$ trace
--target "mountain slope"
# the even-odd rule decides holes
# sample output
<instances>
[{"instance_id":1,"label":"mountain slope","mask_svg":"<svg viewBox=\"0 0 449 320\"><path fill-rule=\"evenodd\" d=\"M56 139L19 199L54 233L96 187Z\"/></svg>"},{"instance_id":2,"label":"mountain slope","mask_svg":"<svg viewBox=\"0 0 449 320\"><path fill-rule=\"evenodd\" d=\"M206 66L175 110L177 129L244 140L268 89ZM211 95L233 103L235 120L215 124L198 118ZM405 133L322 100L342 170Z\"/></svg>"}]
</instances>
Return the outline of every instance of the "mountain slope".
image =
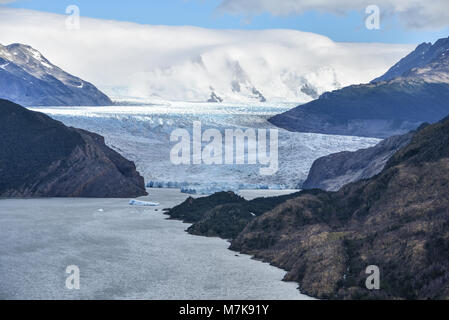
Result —
<instances>
[{"instance_id":1,"label":"mountain slope","mask_svg":"<svg viewBox=\"0 0 449 320\"><path fill-rule=\"evenodd\" d=\"M347 185L337 192L307 191L253 220L233 242L231 248L270 262L289 271L285 279L300 282L304 292L323 298L364 298L449 299L449 259L447 252L449 245L449 153L449 117L440 122L426 127L417 132L410 143L395 154L380 174L370 179ZM372 291L367 290L364 285L366 279L365 268L370 265L377 265L381 272L381 289Z\"/></svg>"},{"instance_id":2,"label":"mountain slope","mask_svg":"<svg viewBox=\"0 0 449 320\"><path fill-rule=\"evenodd\" d=\"M434 123L449 114L449 39L441 39L432 46L422 45L396 65L381 78L389 81L375 81L369 84L351 86L321 95L318 99L271 118L269 121L275 125L293 131L348 135L368 136L384 138L394 135L402 134L415 129L423 122Z\"/></svg>"},{"instance_id":3,"label":"mountain slope","mask_svg":"<svg viewBox=\"0 0 449 320\"><path fill-rule=\"evenodd\" d=\"M407 145L411 140L414 133L412 132L407 134L398 136L394 136L384 140L375 146L370 148L358 150L353 152L345 151L322 157L314 161L307 178L300 187L302 189L320 189L328 191L337 191L342 187L348 183L370 178L375 175L381 172L389 159L399 150Z\"/></svg>"},{"instance_id":4,"label":"mountain slope","mask_svg":"<svg viewBox=\"0 0 449 320\"><path fill-rule=\"evenodd\" d=\"M135 197L145 195L144 180L135 169L135 165L105 145L103 137L87 131L67 127L61 123L41 113L33 112L9 101L0 99L0 168L0 197Z\"/></svg>"},{"instance_id":5,"label":"mountain slope","mask_svg":"<svg viewBox=\"0 0 449 320\"><path fill-rule=\"evenodd\" d=\"M112 101L107 96L101 92L91 84L67 73L50 63L41 53L29 46L20 44L12 44L7 46L0 45L0 98L7 99L26 106L46 106L83 105L111 105Z\"/></svg>"}]
</instances>

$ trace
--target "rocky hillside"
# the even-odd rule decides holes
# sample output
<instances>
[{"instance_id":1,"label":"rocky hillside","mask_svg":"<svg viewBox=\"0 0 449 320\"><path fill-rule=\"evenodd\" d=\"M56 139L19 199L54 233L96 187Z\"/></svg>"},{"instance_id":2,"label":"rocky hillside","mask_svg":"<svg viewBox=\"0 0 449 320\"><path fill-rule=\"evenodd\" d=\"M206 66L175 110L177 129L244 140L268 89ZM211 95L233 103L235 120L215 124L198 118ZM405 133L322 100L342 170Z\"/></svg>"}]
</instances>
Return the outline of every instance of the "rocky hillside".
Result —
<instances>
[{"instance_id":1,"label":"rocky hillside","mask_svg":"<svg viewBox=\"0 0 449 320\"><path fill-rule=\"evenodd\" d=\"M355 85L331 92L324 93L318 99L271 118L270 122L277 126L293 131L346 135L367 136L383 138L406 133L417 128L423 122L435 123L449 114L449 38L439 40L433 45L426 44L420 45L417 49L394 66L382 77L369 84Z\"/></svg>"},{"instance_id":2,"label":"rocky hillside","mask_svg":"<svg viewBox=\"0 0 449 320\"><path fill-rule=\"evenodd\" d=\"M136 170L134 163L125 159L119 154L105 145L103 137L87 131L67 127L63 124L41 113L33 112L9 101L0 99L0 176L0 197L134 197L146 195L143 179Z\"/></svg>"},{"instance_id":3,"label":"rocky hillside","mask_svg":"<svg viewBox=\"0 0 449 320\"><path fill-rule=\"evenodd\" d=\"M330 191L337 191L346 184L364 179L368 179L381 172L389 159L399 150L407 145L412 139L414 132L403 135L395 136L385 139L375 146L370 148L358 150L354 152L345 151L322 157L314 161L307 178L299 187L301 189L320 189Z\"/></svg>"},{"instance_id":4,"label":"rocky hillside","mask_svg":"<svg viewBox=\"0 0 449 320\"><path fill-rule=\"evenodd\" d=\"M299 282L303 291L320 298L374 298L449 299L449 257L447 253L449 246L449 200L447 196L449 189L449 117L440 123L423 128L413 137L412 142L394 155L380 174L370 179L347 185L335 193L317 191L305 192L298 197L284 203L251 222L232 244L233 249L256 255L289 271L285 279ZM377 265L381 271L381 290L369 291L363 286L366 278L365 269L368 265Z\"/></svg>"},{"instance_id":5,"label":"rocky hillside","mask_svg":"<svg viewBox=\"0 0 449 320\"><path fill-rule=\"evenodd\" d=\"M251 219L246 227L232 240L231 249L251 255L288 271L285 280L298 282L302 292L318 298L335 299L449 299L449 222L449 117L436 124L425 126L415 133L410 143L395 153L380 173L372 178L346 185L337 192L328 192L315 189L301 192L279 202L279 198L263 199L276 204L273 208ZM380 267L380 290L369 290L365 287L366 269L370 264ZM206 208L210 213L221 209ZM261 199L255 199L254 206Z\"/></svg>"},{"instance_id":6,"label":"rocky hillside","mask_svg":"<svg viewBox=\"0 0 449 320\"><path fill-rule=\"evenodd\" d=\"M232 192L219 192L207 197L195 198L190 197L181 204L171 209L166 210L171 219L175 219L194 224L187 229L190 234L212 237L220 237L226 239L231 239L236 237L246 226L251 220L267 211L272 209L279 204L296 195L287 195L274 198L261 198L248 201L237 195Z\"/></svg>"},{"instance_id":7,"label":"rocky hillside","mask_svg":"<svg viewBox=\"0 0 449 320\"><path fill-rule=\"evenodd\" d=\"M0 45L0 98L9 100L22 105L29 106L77 106L82 105L87 106L108 105L112 105L112 101L109 98L90 83L67 73L50 62L38 51L29 46L21 44L12 44L7 46Z\"/></svg>"}]
</instances>

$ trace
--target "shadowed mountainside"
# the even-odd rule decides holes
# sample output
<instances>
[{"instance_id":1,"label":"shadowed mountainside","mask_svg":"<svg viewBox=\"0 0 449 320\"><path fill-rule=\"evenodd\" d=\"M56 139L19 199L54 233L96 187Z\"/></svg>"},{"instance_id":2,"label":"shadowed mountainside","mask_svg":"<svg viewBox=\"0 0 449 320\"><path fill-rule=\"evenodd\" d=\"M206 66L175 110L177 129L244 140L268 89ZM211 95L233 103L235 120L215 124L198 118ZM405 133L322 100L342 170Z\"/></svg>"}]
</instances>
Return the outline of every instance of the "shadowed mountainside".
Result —
<instances>
[{"instance_id":1,"label":"shadowed mountainside","mask_svg":"<svg viewBox=\"0 0 449 320\"><path fill-rule=\"evenodd\" d=\"M279 127L292 131L385 138L406 133L417 128L424 122L434 123L440 120L449 113L449 83L430 83L419 80L400 79L372 84L350 86L339 90L323 94L319 99L293 109L269 119L271 123Z\"/></svg>"},{"instance_id":2,"label":"shadowed mountainside","mask_svg":"<svg viewBox=\"0 0 449 320\"><path fill-rule=\"evenodd\" d=\"M119 154L105 145L103 137L87 131L67 127L60 122L54 120L44 114L31 111L9 101L0 99L0 197L134 197L146 195L144 180L136 170L134 163L125 159Z\"/></svg>"},{"instance_id":3,"label":"shadowed mountainside","mask_svg":"<svg viewBox=\"0 0 449 320\"><path fill-rule=\"evenodd\" d=\"M403 135L390 137L382 141L374 147L358 150L353 152L345 151L322 157L314 161L307 178L299 187L301 189L320 189L328 191L337 191L346 184L364 179L370 178L375 175L381 172L389 159L399 150L407 145L412 139L414 132Z\"/></svg>"}]
</instances>

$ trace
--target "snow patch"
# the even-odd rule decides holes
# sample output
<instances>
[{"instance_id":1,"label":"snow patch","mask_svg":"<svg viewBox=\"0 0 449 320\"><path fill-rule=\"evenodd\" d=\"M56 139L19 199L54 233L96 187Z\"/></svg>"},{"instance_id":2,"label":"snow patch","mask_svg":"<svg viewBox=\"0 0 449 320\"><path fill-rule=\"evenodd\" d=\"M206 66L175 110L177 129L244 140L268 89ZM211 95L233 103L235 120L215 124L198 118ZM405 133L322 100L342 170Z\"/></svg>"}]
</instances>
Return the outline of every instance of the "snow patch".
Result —
<instances>
[{"instance_id":1,"label":"snow patch","mask_svg":"<svg viewBox=\"0 0 449 320\"><path fill-rule=\"evenodd\" d=\"M49 69L53 69L53 66L49 64L44 61L41 61L41 64L45 67Z\"/></svg>"}]
</instances>

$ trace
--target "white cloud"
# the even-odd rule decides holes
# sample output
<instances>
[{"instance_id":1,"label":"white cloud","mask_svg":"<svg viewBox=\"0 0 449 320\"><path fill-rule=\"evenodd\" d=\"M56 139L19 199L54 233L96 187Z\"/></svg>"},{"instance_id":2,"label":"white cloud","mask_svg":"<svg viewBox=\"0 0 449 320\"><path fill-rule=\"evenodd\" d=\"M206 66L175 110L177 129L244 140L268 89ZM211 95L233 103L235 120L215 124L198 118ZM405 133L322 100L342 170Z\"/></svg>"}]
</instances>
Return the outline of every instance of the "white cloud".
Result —
<instances>
[{"instance_id":1,"label":"white cloud","mask_svg":"<svg viewBox=\"0 0 449 320\"><path fill-rule=\"evenodd\" d=\"M111 87L123 88L120 94L145 98L150 98L155 95L171 100L208 100L212 86L217 94L229 100L240 100L242 94L251 95L251 89L249 83L261 91L266 98L273 101L300 101L307 98L299 89L306 83L316 87L319 92L335 89L337 84L344 85L367 82L382 74L393 64L414 48L408 45L335 43L325 36L291 30L268 30L254 31L232 30L215 30L192 27L153 26L122 22L82 18L79 30L68 31L64 25L67 16L20 9L0 8L0 44L4 45L17 42L31 45L55 64L73 74L93 83L108 93L113 93ZM242 93L235 93L237 86L234 82L238 82Z\"/></svg>"},{"instance_id":2,"label":"white cloud","mask_svg":"<svg viewBox=\"0 0 449 320\"><path fill-rule=\"evenodd\" d=\"M425 1L421 0L341 0L337 1L333 0L223 0L219 8L226 12L237 14L243 14L252 15L264 12L268 12L274 15L301 14L307 11L312 10L329 13L340 14L355 10L362 11L369 5L378 5L385 16L393 14L397 14L404 25L410 28L421 29L443 28L449 26L449 0L429 0Z\"/></svg>"}]
</instances>

